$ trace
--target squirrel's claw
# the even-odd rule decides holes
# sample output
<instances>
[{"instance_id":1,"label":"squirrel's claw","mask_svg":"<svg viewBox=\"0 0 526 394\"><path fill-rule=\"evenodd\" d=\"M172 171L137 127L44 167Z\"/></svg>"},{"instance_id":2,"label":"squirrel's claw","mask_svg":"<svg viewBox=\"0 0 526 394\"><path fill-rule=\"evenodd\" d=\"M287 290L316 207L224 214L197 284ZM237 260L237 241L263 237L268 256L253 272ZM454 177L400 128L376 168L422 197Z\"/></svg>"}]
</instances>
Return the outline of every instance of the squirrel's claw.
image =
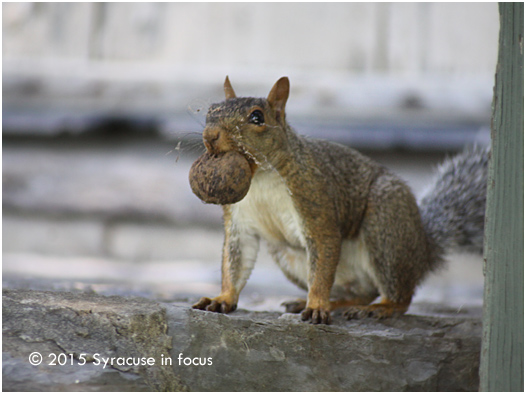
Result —
<instances>
[{"instance_id":1,"label":"squirrel's claw","mask_svg":"<svg viewBox=\"0 0 526 394\"><path fill-rule=\"evenodd\" d=\"M235 311L237 308L237 304L231 304L224 301L219 301L215 299L211 299L206 297L202 297L197 303L192 306L193 309L206 310L206 311L222 313L226 314Z\"/></svg>"},{"instance_id":2,"label":"squirrel's claw","mask_svg":"<svg viewBox=\"0 0 526 394\"><path fill-rule=\"evenodd\" d=\"M226 314L234 311L237 309L237 305L232 305L226 302L227 301L220 302L216 300L212 300L211 304L207 306L206 311L217 312Z\"/></svg>"},{"instance_id":3,"label":"squirrel's claw","mask_svg":"<svg viewBox=\"0 0 526 394\"><path fill-rule=\"evenodd\" d=\"M193 310L194 309L205 310L206 308L212 301L211 299L206 297L202 297L198 302L192 305Z\"/></svg>"},{"instance_id":4,"label":"squirrel's claw","mask_svg":"<svg viewBox=\"0 0 526 394\"><path fill-rule=\"evenodd\" d=\"M310 320L310 324L330 324L332 320L330 314L329 310L322 309L318 309L306 308L301 314L301 319L304 321Z\"/></svg>"}]
</instances>

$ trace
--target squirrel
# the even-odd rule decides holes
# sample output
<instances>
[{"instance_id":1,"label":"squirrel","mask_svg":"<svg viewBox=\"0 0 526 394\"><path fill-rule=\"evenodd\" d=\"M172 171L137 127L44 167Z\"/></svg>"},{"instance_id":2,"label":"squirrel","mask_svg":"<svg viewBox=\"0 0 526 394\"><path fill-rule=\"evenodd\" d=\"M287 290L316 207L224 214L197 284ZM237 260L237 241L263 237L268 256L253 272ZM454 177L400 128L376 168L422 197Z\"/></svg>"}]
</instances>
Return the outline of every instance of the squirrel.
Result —
<instances>
[{"instance_id":1,"label":"squirrel","mask_svg":"<svg viewBox=\"0 0 526 394\"><path fill-rule=\"evenodd\" d=\"M369 317L382 318L402 315L407 311L417 286L431 272L440 266L446 251L456 246L482 252L488 155L487 149L474 148L446 161L438 171L436 182L419 203L407 185L385 167L349 147L332 142L304 137L296 133L286 121L285 108L290 89L289 78L283 77L276 82L267 98L237 97L227 75L224 83L225 101L210 105L203 134L204 145L209 153L218 154L233 150L242 153L250 164L252 179L248 194L240 202L222 206L225 234L222 258L222 284L219 296L212 298L202 297L192 308L228 314L236 309L239 296L254 266L261 239L266 241L271 255L288 279L307 292L307 299L283 303L288 313L301 313L301 320L315 324L331 324L331 310L345 307L344 316L349 319ZM372 304L380 296L380 301Z\"/></svg>"}]
</instances>

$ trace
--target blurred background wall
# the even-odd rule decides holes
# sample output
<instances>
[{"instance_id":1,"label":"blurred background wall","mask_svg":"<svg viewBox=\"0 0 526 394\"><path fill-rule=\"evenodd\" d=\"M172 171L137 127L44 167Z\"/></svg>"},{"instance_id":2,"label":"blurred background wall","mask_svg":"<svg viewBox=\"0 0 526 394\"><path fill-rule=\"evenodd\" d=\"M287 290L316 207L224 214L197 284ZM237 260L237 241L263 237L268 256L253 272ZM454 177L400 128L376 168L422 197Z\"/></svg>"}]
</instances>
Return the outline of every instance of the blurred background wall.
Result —
<instances>
[{"instance_id":1,"label":"blurred background wall","mask_svg":"<svg viewBox=\"0 0 526 394\"><path fill-rule=\"evenodd\" d=\"M191 193L187 178L190 165L202 148L200 137L208 104L223 100L222 83L228 73L238 95L266 96L276 79L287 74L293 84L286 112L290 122L299 133L340 141L366 152L404 178L418 195L430 178L434 167L446 155L476 141L489 141L489 125L496 59L499 21L497 3L22 3L2 3L3 157L3 286L86 290L116 294L123 292L107 281L128 281L133 289L145 282L144 292L172 300L174 292L188 291L195 297L217 292L222 239L220 207L204 205ZM465 303L458 290L481 300L482 274L478 260L473 264L451 265L465 271L455 271L449 277L461 284L456 291L449 291L450 281L427 292L429 299ZM259 284L259 296L278 286L277 294L296 291L273 266L259 263L248 285Z\"/></svg>"},{"instance_id":2,"label":"blurred background wall","mask_svg":"<svg viewBox=\"0 0 526 394\"><path fill-rule=\"evenodd\" d=\"M31 133L55 132L58 127L76 132L95 117L116 116L130 119L155 121L162 131L169 133L199 129L201 125L186 114L204 109L208 103L222 99L222 83L227 73L239 95L265 96L274 82L283 74L291 77L292 91L288 106L289 117L305 127L306 134L316 133L313 123L328 123L336 138L353 128L359 135L365 124L389 122L396 137L383 135L391 144L408 145L396 125L448 124L469 125L463 131L488 125L497 52L498 16L496 3L367 3L3 3L3 90L4 132Z\"/></svg>"}]
</instances>

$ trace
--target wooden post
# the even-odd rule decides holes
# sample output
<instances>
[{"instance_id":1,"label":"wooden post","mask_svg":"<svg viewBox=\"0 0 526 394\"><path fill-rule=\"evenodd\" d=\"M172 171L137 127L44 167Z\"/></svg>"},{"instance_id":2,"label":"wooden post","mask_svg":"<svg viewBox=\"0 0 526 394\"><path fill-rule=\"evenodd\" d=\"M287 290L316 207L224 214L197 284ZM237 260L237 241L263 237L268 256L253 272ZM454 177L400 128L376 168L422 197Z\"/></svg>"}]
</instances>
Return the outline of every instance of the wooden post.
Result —
<instances>
[{"instance_id":1,"label":"wooden post","mask_svg":"<svg viewBox=\"0 0 526 394\"><path fill-rule=\"evenodd\" d=\"M492 151L489 166L484 255L485 263L485 279L483 332L480 373L480 391L524 391L524 383L524 207L524 75L523 70L524 54L524 7L522 3L499 3L500 25L499 51L493 103L492 134Z\"/></svg>"}]
</instances>

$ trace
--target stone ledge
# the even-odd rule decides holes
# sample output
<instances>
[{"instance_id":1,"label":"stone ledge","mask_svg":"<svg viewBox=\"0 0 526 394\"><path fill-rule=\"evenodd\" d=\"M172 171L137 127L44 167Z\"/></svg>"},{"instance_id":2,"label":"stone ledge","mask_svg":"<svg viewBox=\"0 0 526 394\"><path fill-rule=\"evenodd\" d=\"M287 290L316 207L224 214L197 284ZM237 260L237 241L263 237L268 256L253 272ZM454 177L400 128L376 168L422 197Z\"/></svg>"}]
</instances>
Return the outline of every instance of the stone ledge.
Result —
<instances>
[{"instance_id":1,"label":"stone ledge","mask_svg":"<svg viewBox=\"0 0 526 394\"><path fill-rule=\"evenodd\" d=\"M116 365L106 368L94 362L98 354L102 357L152 357L159 358L163 354L168 354L171 344L171 337L167 336L166 309L154 302L139 298L105 297L93 294L46 292L27 290L3 290L3 389L10 391L109 391L149 391L153 389L163 391L181 388L171 367L157 365L147 368L140 366ZM29 354L38 352L44 357L39 367L28 364ZM49 354L59 355L64 353L68 355L67 359L57 359L53 366L54 357ZM82 365L81 353L85 355L86 364Z\"/></svg>"},{"instance_id":2,"label":"stone ledge","mask_svg":"<svg viewBox=\"0 0 526 394\"><path fill-rule=\"evenodd\" d=\"M229 316L191 310L187 304L163 304L139 298L107 297L94 294L46 292L27 290L4 290L3 299L3 390L97 390L136 391L148 390L239 391L362 391L392 391L405 390L432 391L474 391L478 389L478 371L481 331L480 319L451 314L445 317L407 315L399 319L348 321L336 316L334 326L312 326L299 321L298 316L278 313L237 311ZM116 366L105 368L95 365L94 353L109 357L154 357L156 364L148 368ZM33 367L28 362L29 354L37 351L43 354L74 354L74 365ZM211 359L212 365L198 366L178 364L180 353L182 358ZM81 352L92 356L84 366L78 362ZM160 364L169 354L173 363L172 367Z\"/></svg>"}]
</instances>

